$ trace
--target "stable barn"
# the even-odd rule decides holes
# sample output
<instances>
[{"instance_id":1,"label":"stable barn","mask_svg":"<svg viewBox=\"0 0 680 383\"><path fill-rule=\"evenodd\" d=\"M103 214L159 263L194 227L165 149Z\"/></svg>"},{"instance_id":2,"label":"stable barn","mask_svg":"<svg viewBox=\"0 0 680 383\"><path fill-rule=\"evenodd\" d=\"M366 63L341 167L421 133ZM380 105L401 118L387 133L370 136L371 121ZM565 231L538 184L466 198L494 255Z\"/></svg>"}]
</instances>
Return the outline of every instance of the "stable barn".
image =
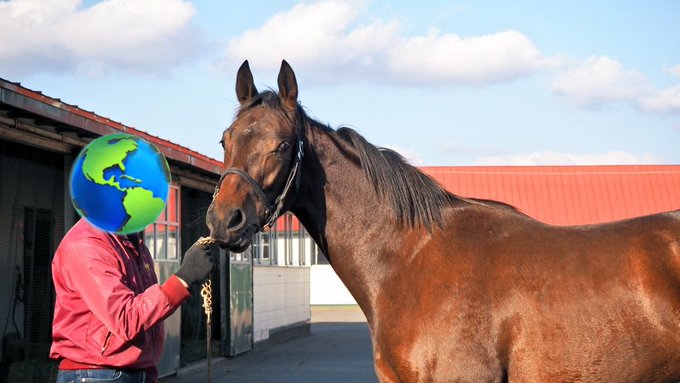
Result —
<instances>
[{"instance_id":1,"label":"stable barn","mask_svg":"<svg viewBox=\"0 0 680 383\"><path fill-rule=\"evenodd\" d=\"M167 159L172 173L172 182L165 212L145 232L145 240L154 258L154 266L161 282L178 269L184 252L199 237L208 235L204 217L223 166L221 162L176 144L0 78L0 287L0 327L2 331L0 354L0 381L45 382L52 380L55 364L48 362L54 301L50 264L55 250L64 234L79 218L70 202L68 186L69 173L74 159L85 145L99 136L122 132L138 136L156 145ZM316 248L289 216L281 219L273 230L259 235L254 246L243 254L229 254L215 248L219 266L212 276L213 289L212 356L230 356L247 351L258 345L292 336L309 333L310 308L309 301L309 260ZM165 352L159 367L161 376L172 374L188 364L206 358L204 315L198 285L192 298L165 322L166 336Z\"/></svg>"}]
</instances>

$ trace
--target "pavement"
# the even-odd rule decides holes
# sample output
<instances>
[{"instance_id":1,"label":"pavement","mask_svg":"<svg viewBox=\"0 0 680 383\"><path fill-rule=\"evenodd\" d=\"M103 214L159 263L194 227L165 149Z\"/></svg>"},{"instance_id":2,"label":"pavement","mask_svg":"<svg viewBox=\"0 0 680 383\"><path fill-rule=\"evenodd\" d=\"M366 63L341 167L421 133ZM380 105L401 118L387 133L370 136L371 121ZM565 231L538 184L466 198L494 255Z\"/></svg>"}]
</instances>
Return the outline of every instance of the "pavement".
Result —
<instances>
[{"instance_id":1,"label":"pavement","mask_svg":"<svg viewBox=\"0 0 680 383\"><path fill-rule=\"evenodd\" d=\"M211 371L212 383L235 383L239 382L258 383L304 383L308 382L337 383L378 383L373 366L372 350L369 332L363 313L355 306L312 306L311 334L279 344L262 346L234 358L223 358L213 359ZM207 366L205 362L200 362L194 365L181 369L177 375L161 379L159 383L186 383L207 382Z\"/></svg>"}]
</instances>

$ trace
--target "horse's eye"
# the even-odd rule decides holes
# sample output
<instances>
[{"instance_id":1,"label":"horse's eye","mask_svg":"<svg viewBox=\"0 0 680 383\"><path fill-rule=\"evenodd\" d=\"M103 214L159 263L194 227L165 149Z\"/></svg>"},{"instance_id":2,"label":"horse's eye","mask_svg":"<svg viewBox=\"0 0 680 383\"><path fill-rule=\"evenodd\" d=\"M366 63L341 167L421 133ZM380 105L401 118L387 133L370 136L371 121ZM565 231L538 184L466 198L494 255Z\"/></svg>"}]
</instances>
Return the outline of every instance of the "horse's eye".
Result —
<instances>
[{"instance_id":1,"label":"horse's eye","mask_svg":"<svg viewBox=\"0 0 680 383\"><path fill-rule=\"evenodd\" d=\"M278 146L277 151L278 154L283 154L288 151L289 147L290 149L290 144L286 141L284 141Z\"/></svg>"},{"instance_id":2,"label":"horse's eye","mask_svg":"<svg viewBox=\"0 0 680 383\"><path fill-rule=\"evenodd\" d=\"M223 139L219 141L219 144L223 147L221 148L225 149L225 144L224 139Z\"/></svg>"}]
</instances>

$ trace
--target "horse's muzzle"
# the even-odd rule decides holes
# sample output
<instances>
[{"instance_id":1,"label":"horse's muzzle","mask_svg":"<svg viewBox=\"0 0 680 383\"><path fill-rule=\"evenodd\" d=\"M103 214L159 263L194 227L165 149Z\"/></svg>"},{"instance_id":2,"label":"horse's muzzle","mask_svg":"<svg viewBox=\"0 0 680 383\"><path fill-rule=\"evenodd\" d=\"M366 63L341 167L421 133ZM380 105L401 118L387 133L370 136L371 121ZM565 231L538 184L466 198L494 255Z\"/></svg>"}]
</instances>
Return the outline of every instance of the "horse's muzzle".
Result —
<instances>
[{"instance_id":1,"label":"horse's muzzle","mask_svg":"<svg viewBox=\"0 0 680 383\"><path fill-rule=\"evenodd\" d=\"M225 214L220 214L215 211L214 204L211 204L206 215L206 222L210 232L210 237L214 239L221 247L237 253L245 251L250 246L253 236L258 230L257 226L248 223L244 212L240 209L233 209Z\"/></svg>"}]
</instances>

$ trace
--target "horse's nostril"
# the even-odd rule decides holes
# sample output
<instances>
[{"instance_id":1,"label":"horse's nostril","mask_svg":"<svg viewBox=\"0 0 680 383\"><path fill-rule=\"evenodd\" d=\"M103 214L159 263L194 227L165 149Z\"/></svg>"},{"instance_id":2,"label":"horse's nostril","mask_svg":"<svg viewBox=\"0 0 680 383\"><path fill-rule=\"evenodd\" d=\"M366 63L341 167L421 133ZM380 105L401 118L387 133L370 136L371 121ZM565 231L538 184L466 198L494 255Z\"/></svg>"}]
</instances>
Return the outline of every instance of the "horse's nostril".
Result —
<instances>
[{"instance_id":1,"label":"horse's nostril","mask_svg":"<svg viewBox=\"0 0 680 383\"><path fill-rule=\"evenodd\" d=\"M227 223L227 228L232 230L235 229L239 228L244 225L245 219L245 218L243 213L241 209L235 209L232 213L232 214Z\"/></svg>"}]
</instances>

